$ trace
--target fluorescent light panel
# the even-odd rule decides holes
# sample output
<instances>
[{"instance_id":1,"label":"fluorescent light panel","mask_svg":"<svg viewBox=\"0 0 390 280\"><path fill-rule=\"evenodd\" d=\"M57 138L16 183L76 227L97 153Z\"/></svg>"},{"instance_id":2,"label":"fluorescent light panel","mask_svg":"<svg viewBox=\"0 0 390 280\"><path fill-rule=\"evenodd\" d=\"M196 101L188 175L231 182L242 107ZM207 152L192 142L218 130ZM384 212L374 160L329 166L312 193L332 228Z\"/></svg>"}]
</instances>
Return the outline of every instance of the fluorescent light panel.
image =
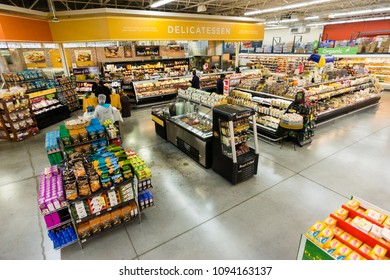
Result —
<instances>
[{"instance_id":1,"label":"fluorescent light panel","mask_svg":"<svg viewBox=\"0 0 390 280\"><path fill-rule=\"evenodd\" d=\"M283 19L285 20L276 21L272 21L266 22L266 24L270 24L281 23L296 22L300 20L298 19Z\"/></svg>"},{"instance_id":2,"label":"fluorescent light panel","mask_svg":"<svg viewBox=\"0 0 390 280\"><path fill-rule=\"evenodd\" d=\"M319 19L319 16L312 16L308 17L305 17L304 20L310 20Z\"/></svg>"},{"instance_id":3,"label":"fluorescent light panel","mask_svg":"<svg viewBox=\"0 0 390 280\"><path fill-rule=\"evenodd\" d=\"M266 27L265 30L269 30L282 29L286 29L290 27L287 26L279 26L275 27Z\"/></svg>"},{"instance_id":4,"label":"fluorescent light panel","mask_svg":"<svg viewBox=\"0 0 390 280\"><path fill-rule=\"evenodd\" d=\"M151 8L156 8L169 3L175 1L173 0L163 0L155 2L151 5Z\"/></svg>"},{"instance_id":5,"label":"fluorescent light panel","mask_svg":"<svg viewBox=\"0 0 390 280\"><path fill-rule=\"evenodd\" d=\"M381 17L369 18L363 19L345 20L341 21L327 22L314 23L306 25L309 27L314 26L332 25L337 24L350 23L359 22L370 21L383 20L390 19L390 16L386 16L388 17Z\"/></svg>"},{"instance_id":6,"label":"fluorescent light panel","mask_svg":"<svg viewBox=\"0 0 390 280\"><path fill-rule=\"evenodd\" d=\"M271 8L262 10L258 10L245 13L246 16L260 14L278 11L285 10L294 9L308 6L315 5L331 1L334 1L332 0L315 0L313 1L305 2L287 5L279 7Z\"/></svg>"},{"instance_id":7,"label":"fluorescent light panel","mask_svg":"<svg viewBox=\"0 0 390 280\"><path fill-rule=\"evenodd\" d=\"M388 8L369 9L367 10L355 11L340 13L330 14L329 17L332 18L344 16L358 15L360 14L377 13L388 11L390 11L390 7L386 7Z\"/></svg>"}]
</instances>

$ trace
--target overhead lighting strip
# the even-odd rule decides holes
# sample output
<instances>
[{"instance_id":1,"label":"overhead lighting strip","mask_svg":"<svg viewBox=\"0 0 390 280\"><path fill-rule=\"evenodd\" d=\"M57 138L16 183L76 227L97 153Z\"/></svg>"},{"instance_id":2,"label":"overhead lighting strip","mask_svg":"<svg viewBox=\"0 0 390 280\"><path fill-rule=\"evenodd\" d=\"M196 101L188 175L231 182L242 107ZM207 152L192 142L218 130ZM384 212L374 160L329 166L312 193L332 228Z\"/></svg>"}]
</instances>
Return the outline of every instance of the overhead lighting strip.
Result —
<instances>
[{"instance_id":1,"label":"overhead lighting strip","mask_svg":"<svg viewBox=\"0 0 390 280\"><path fill-rule=\"evenodd\" d=\"M243 15L247 16L267 13L279 11L300 8L308 6L316 5L321 4L327 2L334 1L332 0L315 0L313 1L305 2L287 5L278 7L261 10L251 11L252 12L247 12Z\"/></svg>"},{"instance_id":2,"label":"overhead lighting strip","mask_svg":"<svg viewBox=\"0 0 390 280\"><path fill-rule=\"evenodd\" d=\"M364 14L375 13L379 13L383 12L390 11L390 7L386 7L382 8L372 9L365 10L355 11L340 13L330 14L329 17L332 18L344 16L348 16Z\"/></svg>"},{"instance_id":3,"label":"overhead lighting strip","mask_svg":"<svg viewBox=\"0 0 390 280\"><path fill-rule=\"evenodd\" d=\"M154 2L151 6L151 8L156 8L162 6L171 2L172 2L176 0L162 0L160 1Z\"/></svg>"},{"instance_id":4,"label":"overhead lighting strip","mask_svg":"<svg viewBox=\"0 0 390 280\"><path fill-rule=\"evenodd\" d=\"M386 16L388 17L382 17L368 18L364 19L346 20L340 21L326 22L314 23L306 25L309 27L314 26L332 25L337 24L349 23L360 22L370 21L383 20L390 19L390 16Z\"/></svg>"}]
</instances>

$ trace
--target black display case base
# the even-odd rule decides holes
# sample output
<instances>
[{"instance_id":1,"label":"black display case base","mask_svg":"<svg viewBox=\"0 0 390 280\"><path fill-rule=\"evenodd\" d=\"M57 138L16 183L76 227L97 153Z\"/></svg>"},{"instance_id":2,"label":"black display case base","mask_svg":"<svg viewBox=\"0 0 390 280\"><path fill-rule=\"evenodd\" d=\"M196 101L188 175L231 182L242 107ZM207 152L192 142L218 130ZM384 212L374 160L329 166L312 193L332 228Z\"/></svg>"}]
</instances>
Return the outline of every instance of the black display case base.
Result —
<instances>
[{"instance_id":1,"label":"black display case base","mask_svg":"<svg viewBox=\"0 0 390 280\"><path fill-rule=\"evenodd\" d=\"M70 112L67 106L61 106L61 107L54 109L39 115L36 115L35 118L37 122L37 125L40 130L62 121L70 117Z\"/></svg>"}]
</instances>

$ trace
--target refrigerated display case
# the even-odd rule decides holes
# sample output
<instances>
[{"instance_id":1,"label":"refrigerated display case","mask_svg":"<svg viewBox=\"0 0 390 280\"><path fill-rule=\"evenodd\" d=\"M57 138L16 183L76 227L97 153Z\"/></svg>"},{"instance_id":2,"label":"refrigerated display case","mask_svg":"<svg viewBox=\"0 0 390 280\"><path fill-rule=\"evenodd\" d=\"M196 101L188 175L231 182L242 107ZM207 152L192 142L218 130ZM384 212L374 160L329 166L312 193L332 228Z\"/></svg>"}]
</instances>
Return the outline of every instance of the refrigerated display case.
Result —
<instances>
[{"instance_id":1,"label":"refrigerated display case","mask_svg":"<svg viewBox=\"0 0 390 280\"><path fill-rule=\"evenodd\" d=\"M217 106L213 108L213 149L212 167L214 171L232 183L236 184L250 178L257 173L258 161L258 147L257 130L255 118L255 112L253 109L237 105L224 104L226 105ZM254 148L249 146L249 140L252 136L250 132L250 126L253 126L253 135Z\"/></svg>"}]
</instances>

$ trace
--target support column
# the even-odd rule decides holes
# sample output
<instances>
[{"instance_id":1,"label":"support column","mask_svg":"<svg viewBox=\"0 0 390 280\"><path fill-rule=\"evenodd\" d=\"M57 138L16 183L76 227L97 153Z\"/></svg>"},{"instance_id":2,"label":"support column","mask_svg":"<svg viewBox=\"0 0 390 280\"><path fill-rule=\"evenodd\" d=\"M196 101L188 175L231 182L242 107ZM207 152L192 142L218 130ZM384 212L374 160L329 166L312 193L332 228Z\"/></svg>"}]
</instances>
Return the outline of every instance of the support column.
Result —
<instances>
[{"instance_id":1,"label":"support column","mask_svg":"<svg viewBox=\"0 0 390 280\"><path fill-rule=\"evenodd\" d=\"M59 48L61 60L62 64L64 68L64 72L67 77L71 76L70 75L69 67L67 59L65 50L62 43L59 43Z\"/></svg>"}]
</instances>

